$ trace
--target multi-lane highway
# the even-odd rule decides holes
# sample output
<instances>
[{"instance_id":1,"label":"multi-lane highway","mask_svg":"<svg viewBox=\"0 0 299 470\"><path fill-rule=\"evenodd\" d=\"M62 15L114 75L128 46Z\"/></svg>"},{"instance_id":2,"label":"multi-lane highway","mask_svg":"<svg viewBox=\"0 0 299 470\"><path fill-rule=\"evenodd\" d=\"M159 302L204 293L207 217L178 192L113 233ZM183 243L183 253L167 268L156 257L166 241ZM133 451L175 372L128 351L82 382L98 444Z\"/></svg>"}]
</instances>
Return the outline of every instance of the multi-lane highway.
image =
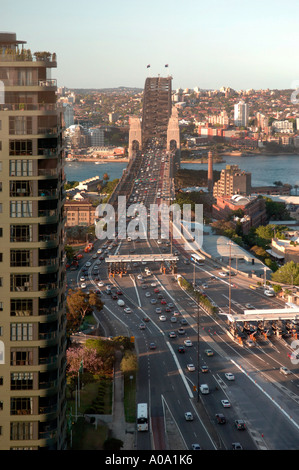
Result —
<instances>
[{"instance_id":1,"label":"multi-lane highway","mask_svg":"<svg viewBox=\"0 0 299 470\"><path fill-rule=\"evenodd\" d=\"M102 254L86 254L80 264L79 270L68 274L68 286L81 286L82 268L86 270L84 274L86 289L100 290L102 298L105 302L104 312L99 319L107 336L113 336L124 333L134 337L139 361L137 392L137 402L148 402L150 411L150 432L137 434L136 449L191 449L193 444L199 444L202 449L232 449L233 443L240 443L244 449L297 449L299 442L298 388L299 384L298 365L290 360L292 337L264 336L257 331L253 343L238 344L228 333L227 312L242 314L250 302L252 309L275 308L282 303L278 299L265 297L263 290L251 290L247 279L240 274L232 278L229 297L229 279L220 275L221 269L214 263L207 260L203 266L195 266L189 262L190 254L185 251L185 245L171 239L121 240L116 238L112 241L96 241L95 250L102 248ZM178 252L177 272L190 281L195 282L218 307L219 313L213 317L200 309L190 295L180 288L175 275L169 271L162 275L159 263L133 263L125 276L108 277L106 258L110 254L149 254ZM127 204L143 202L147 207L156 202L168 202L172 196L170 156L160 150L151 149L144 157L142 166ZM166 415L176 430L176 435L164 433ZM205 395L198 391L198 385L208 384L209 393ZM244 420L246 429L238 430L235 420ZM283 365L291 372L286 376L280 371ZM193 420L186 420L185 412L192 412ZM125 306L119 306L117 299L123 299ZM227 373L233 374L234 380L227 379ZM213 355L207 355L206 349L212 350ZM112 288L107 294L107 284ZM224 406L224 399L231 406ZM224 419L217 416L223 414Z\"/></svg>"}]
</instances>

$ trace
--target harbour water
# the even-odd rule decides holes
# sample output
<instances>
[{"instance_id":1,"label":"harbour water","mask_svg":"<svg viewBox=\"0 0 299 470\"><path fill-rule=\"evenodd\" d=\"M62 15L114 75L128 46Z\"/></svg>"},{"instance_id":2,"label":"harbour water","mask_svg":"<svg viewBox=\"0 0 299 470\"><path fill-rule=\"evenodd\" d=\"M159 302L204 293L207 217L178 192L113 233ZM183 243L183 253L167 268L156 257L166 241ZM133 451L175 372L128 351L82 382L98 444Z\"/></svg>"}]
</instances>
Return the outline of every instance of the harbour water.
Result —
<instances>
[{"instance_id":1,"label":"harbour water","mask_svg":"<svg viewBox=\"0 0 299 470\"><path fill-rule=\"evenodd\" d=\"M299 186L299 155L282 155L264 156L259 155L255 156L223 156L224 162L214 164L214 169L219 171L232 163L238 165L240 169L250 172L252 175L252 185L257 186L272 185L276 180L281 182ZM116 178L120 178L127 165L126 162L110 162L98 164L91 162L66 162L65 167L66 177L67 181L81 181L98 175L102 177L104 173L108 174L111 181ZM180 168L199 170L208 170L208 164L192 163L183 163Z\"/></svg>"}]
</instances>

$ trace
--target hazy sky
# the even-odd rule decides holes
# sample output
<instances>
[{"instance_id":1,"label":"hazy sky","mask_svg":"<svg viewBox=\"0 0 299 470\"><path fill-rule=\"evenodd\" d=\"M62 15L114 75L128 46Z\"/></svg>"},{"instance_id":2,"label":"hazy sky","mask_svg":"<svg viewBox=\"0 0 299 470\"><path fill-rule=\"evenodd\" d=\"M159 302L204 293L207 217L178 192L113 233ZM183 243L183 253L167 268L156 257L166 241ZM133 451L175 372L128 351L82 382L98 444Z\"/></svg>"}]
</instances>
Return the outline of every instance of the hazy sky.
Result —
<instances>
[{"instance_id":1,"label":"hazy sky","mask_svg":"<svg viewBox=\"0 0 299 470\"><path fill-rule=\"evenodd\" d=\"M292 88L292 82L299 80L298 44L299 34L298 20L299 14L299 0L289 0L285 3L280 0L147 0L51 0L47 1L35 0L1 0L0 31L16 32L18 39L27 40L27 46L32 52L46 50L57 54L58 68L53 70L52 78L58 78L58 85L73 88L96 88L126 86L143 87L147 76L165 76L169 74L173 75L173 89L198 87L216 89L222 86L229 86L235 89L262 88L279 89Z\"/></svg>"}]
</instances>

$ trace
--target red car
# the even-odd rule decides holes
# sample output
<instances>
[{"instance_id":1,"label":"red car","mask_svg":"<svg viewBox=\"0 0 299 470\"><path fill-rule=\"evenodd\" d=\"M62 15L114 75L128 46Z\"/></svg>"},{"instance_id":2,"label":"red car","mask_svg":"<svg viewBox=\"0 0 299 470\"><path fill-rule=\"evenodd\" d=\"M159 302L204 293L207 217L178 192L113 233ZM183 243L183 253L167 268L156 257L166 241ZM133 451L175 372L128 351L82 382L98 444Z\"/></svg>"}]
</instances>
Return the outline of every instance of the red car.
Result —
<instances>
[{"instance_id":1,"label":"red car","mask_svg":"<svg viewBox=\"0 0 299 470\"><path fill-rule=\"evenodd\" d=\"M117 290L116 293L118 295L122 295L122 291L121 290Z\"/></svg>"},{"instance_id":2,"label":"red car","mask_svg":"<svg viewBox=\"0 0 299 470\"><path fill-rule=\"evenodd\" d=\"M155 288L154 291L155 293L159 293L159 289L157 288Z\"/></svg>"},{"instance_id":3,"label":"red car","mask_svg":"<svg viewBox=\"0 0 299 470\"><path fill-rule=\"evenodd\" d=\"M162 305L166 305L167 303L165 299L162 299L161 302Z\"/></svg>"}]
</instances>

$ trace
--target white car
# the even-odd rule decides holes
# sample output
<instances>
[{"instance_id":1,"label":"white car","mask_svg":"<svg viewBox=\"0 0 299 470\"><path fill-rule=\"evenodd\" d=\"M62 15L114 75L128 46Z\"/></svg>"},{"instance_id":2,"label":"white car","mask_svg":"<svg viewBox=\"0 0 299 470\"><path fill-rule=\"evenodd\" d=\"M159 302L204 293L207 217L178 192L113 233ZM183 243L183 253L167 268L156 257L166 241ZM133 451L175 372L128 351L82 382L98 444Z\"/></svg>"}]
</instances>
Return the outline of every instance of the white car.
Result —
<instances>
[{"instance_id":1,"label":"white car","mask_svg":"<svg viewBox=\"0 0 299 470\"><path fill-rule=\"evenodd\" d=\"M86 283L82 283L81 285L81 289L85 289L87 287Z\"/></svg>"},{"instance_id":2,"label":"white car","mask_svg":"<svg viewBox=\"0 0 299 470\"><path fill-rule=\"evenodd\" d=\"M251 303L246 303L245 306L247 309L254 309L253 305L249 304Z\"/></svg>"},{"instance_id":3,"label":"white car","mask_svg":"<svg viewBox=\"0 0 299 470\"><path fill-rule=\"evenodd\" d=\"M185 346L189 346L188 347L192 346L192 341L190 340L185 340L184 342Z\"/></svg>"},{"instance_id":4,"label":"white car","mask_svg":"<svg viewBox=\"0 0 299 470\"><path fill-rule=\"evenodd\" d=\"M124 312L127 313L131 313L132 312L131 308L127 307L125 309L124 307Z\"/></svg>"},{"instance_id":5,"label":"white car","mask_svg":"<svg viewBox=\"0 0 299 470\"><path fill-rule=\"evenodd\" d=\"M88 267L92 266L91 265L91 262L86 262L85 266Z\"/></svg>"},{"instance_id":6,"label":"white car","mask_svg":"<svg viewBox=\"0 0 299 470\"><path fill-rule=\"evenodd\" d=\"M190 412L185 412L185 417L186 421L191 421L195 418L193 418L193 414Z\"/></svg>"},{"instance_id":7,"label":"white car","mask_svg":"<svg viewBox=\"0 0 299 470\"><path fill-rule=\"evenodd\" d=\"M174 316L173 317L172 316L170 320L172 323L176 323L177 322L177 318Z\"/></svg>"},{"instance_id":8,"label":"white car","mask_svg":"<svg viewBox=\"0 0 299 470\"><path fill-rule=\"evenodd\" d=\"M217 274L222 277L226 277L226 273L222 271Z\"/></svg>"},{"instance_id":9,"label":"white car","mask_svg":"<svg viewBox=\"0 0 299 470\"><path fill-rule=\"evenodd\" d=\"M85 281L85 277L83 276L81 276L80 279L81 282L84 282Z\"/></svg>"},{"instance_id":10,"label":"white car","mask_svg":"<svg viewBox=\"0 0 299 470\"><path fill-rule=\"evenodd\" d=\"M275 295L274 291L269 290L265 290L264 293L266 296L270 297L274 297Z\"/></svg>"},{"instance_id":11,"label":"white car","mask_svg":"<svg viewBox=\"0 0 299 470\"><path fill-rule=\"evenodd\" d=\"M225 399L221 400L221 402L222 406L226 408L231 407L231 406L230 402L226 399Z\"/></svg>"},{"instance_id":12,"label":"white car","mask_svg":"<svg viewBox=\"0 0 299 470\"><path fill-rule=\"evenodd\" d=\"M188 371L195 371L195 367L194 364L187 364L187 367Z\"/></svg>"},{"instance_id":13,"label":"white car","mask_svg":"<svg viewBox=\"0 0 299 470\"><path fill-rule=\"evenodd\" d=\"M151 293L150 292L146 292L145 295L147 297L151 297Z\"/></svg>"},{"instance_id":14,"label":"white car","mask_svg":"<svg viewBox=\"0 0 299 470\"><path fill-rule=\"evenodd\" d=\"M225 376L227 380L231 381L235 380L235 376L231 373L225 373Z\"/></svg>"},{"instance_id":15,"label":"white car","mask_svg":"<svg viewBox=\"0 0 299 470\"><path fill-rule=\"evenodd\" d=\"M291 374L291 371L284 366L283 366L281 367L280 368L280 373L281 371L284 375L288 375Z\"/></svg>"},{"instance_id":16,"label":"white car","mask_svg":"<svg viewBox=\"0 0 299 470\"><path fill-rule=\"evenodd\" d=\"M160 315L159 318L160 321L166 321L167 320L166 316L162 315Z\"/></svg>"},{"instance_id":17,"label":"white car","mask_svg":"<svg viewBox=\"0 0 299 470\"><path fill-rule=\"evenodd\" d=\"M202 288L207 289L208 288L208 284L204 283L203 285L202 283Z\"/></svg>"},{"instance_id":18,"label":"white car","mask_svg":"<svg viewBox=\"0 0 299 470\"><path fill-rule=\"evenodd\" d=\"M100 287L103 287L104 285L105 284L101 281L99 281L97 285Z\"/></svg>"},{"instance_id":19,"label":"white car","mask_svg":"<svg viewBox=\"0 0 299 470\"><path fill-rule=\"evenodd\" d=\"M143 278L141 274L140 273L137 277L137 279L142 280Z\"/></svg>"}]
</instances>

